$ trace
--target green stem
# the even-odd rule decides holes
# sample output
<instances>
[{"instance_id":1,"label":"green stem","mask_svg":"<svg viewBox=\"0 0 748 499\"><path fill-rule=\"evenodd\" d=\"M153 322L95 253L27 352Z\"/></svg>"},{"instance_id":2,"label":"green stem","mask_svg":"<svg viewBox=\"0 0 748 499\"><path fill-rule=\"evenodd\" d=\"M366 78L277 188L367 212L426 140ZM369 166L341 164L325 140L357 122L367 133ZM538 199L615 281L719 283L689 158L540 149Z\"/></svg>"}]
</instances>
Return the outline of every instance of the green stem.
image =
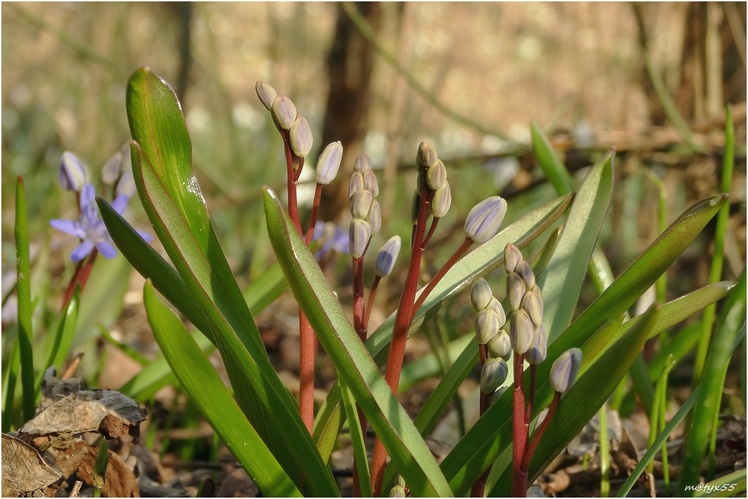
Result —
<instances>
[{"instance_id":1,"label":"green stem","mask_svg":"<svg viewBox=\"0 0 748 499\"><path fill-rule=\"evenodd\" d=\"M599 422L600 426L599 433L600 460L601 484L601 497L608 497L610 492L610 478L609 474L610 466L610 458L607 417L608 405L606 399L603 403L599 412Z\"/></svg>"}]
</instances>

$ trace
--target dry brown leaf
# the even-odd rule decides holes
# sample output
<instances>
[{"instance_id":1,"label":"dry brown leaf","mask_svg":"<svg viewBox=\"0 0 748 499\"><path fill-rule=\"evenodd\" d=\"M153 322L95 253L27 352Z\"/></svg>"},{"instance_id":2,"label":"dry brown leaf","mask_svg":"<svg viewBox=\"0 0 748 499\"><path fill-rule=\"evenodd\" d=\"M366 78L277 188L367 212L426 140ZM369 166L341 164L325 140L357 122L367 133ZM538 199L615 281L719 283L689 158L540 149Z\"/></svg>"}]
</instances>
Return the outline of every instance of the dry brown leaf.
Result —
<instances>
[{"instance_id":1,"label":"dry brown leaf","mask_svg":"<svg viewBox=\"0 0 748 499\"><path fill-rule=\"evenodd\" d=\"M37 450L16 437L6 434L2 434L2 487L3 497L31 496L36 497L53 497L63 479L63 473L46 463Z\"/></svg>"}]
</instances>

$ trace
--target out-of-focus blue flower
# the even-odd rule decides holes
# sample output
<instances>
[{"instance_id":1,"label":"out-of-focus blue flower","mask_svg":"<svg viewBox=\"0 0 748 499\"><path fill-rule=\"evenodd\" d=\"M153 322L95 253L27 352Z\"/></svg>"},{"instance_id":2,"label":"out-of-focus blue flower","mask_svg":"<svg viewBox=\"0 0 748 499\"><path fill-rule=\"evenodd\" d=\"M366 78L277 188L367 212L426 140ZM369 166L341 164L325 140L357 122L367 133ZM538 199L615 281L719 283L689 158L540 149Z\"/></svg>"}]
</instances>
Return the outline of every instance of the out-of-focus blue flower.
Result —
<instances>
[{"instance_id":1,"label":"out-of-focus blue flower","mask_svg":"<svg viewBox=\"0 0 748 499\"><path fill-rule=\"evenodd\" d=\"M312 238L312 241L320 241L322 245L315 254L315 258L319 261L332 252L343 254L349 254L349 235L347 230L340 227L331 222L324 223L319 221L315 226Z\"/></svg>"},{"instance_id":2,"label":"out-of-focus blue flower","mask_svg":"<svg viewBox=\"0 0 748 499\"><path fill-rule=\"evenodd\" d=\"M106 258L112 258L116 256L116 249L96 206L94 187L90 184L85 184L80 193L80 217L78 221L54 219L49 222L51 226L67 234L77 237L83 241L72 251L71 260L76 263L84 259L95 248ZM114 199L111 205L120 215L124 213L129 200L128 196L121 194ZM150 234L138 231L142 238L149 242L152 238Z\"/></svg>"}]
</instances>

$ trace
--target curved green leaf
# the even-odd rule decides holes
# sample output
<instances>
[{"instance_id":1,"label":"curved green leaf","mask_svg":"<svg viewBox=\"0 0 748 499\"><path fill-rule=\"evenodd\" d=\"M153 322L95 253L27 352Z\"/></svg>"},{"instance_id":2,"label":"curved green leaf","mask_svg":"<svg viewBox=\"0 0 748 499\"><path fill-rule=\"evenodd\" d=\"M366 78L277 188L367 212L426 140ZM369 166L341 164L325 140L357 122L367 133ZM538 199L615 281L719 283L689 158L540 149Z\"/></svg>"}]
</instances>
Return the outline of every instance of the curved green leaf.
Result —
<instances>
[{"instance_id":1,"label":"curved green leaf","mask_svg":"<svg viewBox=\"0 0 748 499\"><path fill-rule=\"evenodd\" d=\"M531 145L533 154L535 155L541 168L552 185L559 194L571 192L574 190L572 179L558 155L551 145L549 140L534 121L531 125Z\"/></svg>"},{"instance_id":2,"label":"curved green leaf","mask_svg":"<svg viewBox=\"0 0 748 499\"><path fill-rule=\"evenodd\" d=\"M560 335L571 322L587 268L601 228L606 216L612 195L614 152L609 152L588 173L577 194L556 248L546 269L538 278L538 284L542 290L544 303L543 323L547 329L550 343Z\"/></svg>"},{"instance_id":3,"label":"curved green leaf","mask_svg":"<svg viewBox=\"0 0 748 499\"><path fill-rule=\"evenodd\" d=\"M267 225L272 245L295 297L314 329L320 342L337 367L340 376L388 451L392 459L409 485L414 495L449 496L451 492L428 448L407 414L395 397L350 323L315 260L285 214L278 199L273 192L266 188L264 194L264 201Z\"/></svg>"},{"instance_id":4,"label":"curved green leaf","mask_svg":"<svg viewBox=\"0 0 748 499\"><path fill-rule=\"evenodd\" d=\"M151 327L160 347L173 371L195 404L265 496L290 497L300 497L301 493L278 462L232 398L212 365L205 357L189 335L181 322L158 298L150 282L146 282L144 289L144 302Z\"/></svg>"},{"instance_id":5,"label":"curved green leaf","mask_svg":"<svg viewBox=\"0 0 748 499\"><path fill-rule=\"evenodd\" d=\"M36 379L35 386L35 392L39 392L43 379L45 370L51 366L61 367L69 351L76 329L80 298L80 292L77 288L67 306L60 315L58 325L51 343L44 363Z\"/></svg>"}]
</instances>

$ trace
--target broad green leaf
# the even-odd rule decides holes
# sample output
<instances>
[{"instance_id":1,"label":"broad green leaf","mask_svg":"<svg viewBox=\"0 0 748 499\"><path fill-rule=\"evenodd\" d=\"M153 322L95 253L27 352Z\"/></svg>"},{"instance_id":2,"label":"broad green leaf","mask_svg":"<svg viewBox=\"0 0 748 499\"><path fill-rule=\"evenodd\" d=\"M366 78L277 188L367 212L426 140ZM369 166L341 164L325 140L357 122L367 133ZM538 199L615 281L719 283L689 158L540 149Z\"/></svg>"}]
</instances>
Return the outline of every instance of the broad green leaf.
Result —
<instances>
[{"instance_id":1,"label":"broad green leaf","mask_svg":"<svg viewBox=\"0 0 748 499\"><path fill-rule=\"evenodd\" d=\"M544 303L543 324L547 327L550 343L567 328L572 319L587 268L601 228L606 216L612 195L614 154L611 152L599 161L588 173L575 198L555 251L544 272L537 279L543 294Z\"/></svg>"},{"instance_id":2,"label":"broad green leaf","mask_svg":"<svg viewBox=\"0 0 748 499\"><path fill-rule=\"evenodd\" d=\"M724 304L717 322L706 359L701 385L702 389L696 403L691 424L686 437L679 481L679 490L688 495L693 495L684 489L686 485L692 485L699 474L716 415L719 411L725 377L736 339L745 326L746 306L746 270L744 269L737 284Z\"/></svg>"},{"instance_id":3,"label":"broad green leaf","mask_svg":"<svg viewBox=\"0 0 748 499\"><path fill-rule=\"evenodd\" d=\"M257 431L285 469L291 470L294 482L304 493L318 495L333 495L338 493L332 474L322 461L308 433L301 422L295 402L271 365L251 314L240 292L214 232L190 162L191 150L184 120L175 95L166 82L143 67L132 75L128 89L128 117L135 142L131 143L134 179L143 205L154 229L180 276L189 294L191 305L204 315L202 332L214 342L220 351L239 404Z\"/></svg>"},{"instance_id":4,"label":"broad green leaf","mask_svg":"<svg viewBox=\"0 0 748 499\"><path fill-rule=\"evenodd\" d=\"M457 296L471 286L479 278L487 274L503 263L503 254L506 244L511 242L521 248L526 246L556 222L568 208L573 198L572 196L565 196L552 201L524 216L502 230L490 240L478 247L455 264L434 289L415 314L414 320L409 330L409 335L414 333L419 329L427 314L433 313L442 302ZM332 389L315 421L314 438L324 459L328 458L342 422L339 391ZM382 365L391 339L394 317L394 313L366 340L366 346L378 366Z\"/></svg>"},{"instance_id":5,"label":"broad green leaf","mask_svg":"<svg viewBox=\"0 0 748 499\"><path fill-rule=\"evenodd\" d=\"M148 315L149 322L167 361L192 400L261 491L266 496L291 497L300 497L302 495L232 398L212 365L205 357L189 335L181 322L158 298L151 283L147 282L144 289L144 302Z\"/></svg>"},{"instance_id":6,"label":"broad green leaf","mask_svg":"<svg viewBox=\"0 0 748 499\"><path fill-rule=\"evenodd\" d=\"M562 194L572 192L574 189L571 177L557 153L552 147L548 138L540 129L534 121L531 125L531 133L532 151L546 176L555 189L557 193Z\"/></svg>"},{"instance_id":7,"label":"broad green leaf","mask_svg":"<svg viewBox=\"0 0 748 499\"><path fill-rule=\"evenodd\" d=\"M23 411L24 420L27 421L33 418L36 406L35 379L33 367L33 352L32 309L30 284L31 280L30 268L28 220L26 197L23 177L19 175L16 187L15 212L15 225L14 232L16 245L17 297L18 342L20 350L20 369L22 389Z\"/></svg>"},{"instance_id":8,"label":"broad green leaf","mask_svg":"<svg viewBox=\"0 0 748 499\"><path fill-rule=\"evenodd\" d=\"M265 188L264 199L267 225L272 245L287 278L292 291L302 310L309 320L319 340L336 366L340 376L388 451L392 459L407 482L414 495L449 496L451 492L428 448L407 414L391 391L363 344L352 327L314 258L284 213L279 200L271 190Z\"/></svg>"},{"instance_id":9,"label":"broad green leaf","mask_svg":"<svg viewBox=\"0 0 748 499\"><path fill-rule=\"evenodd\" d=\"M79 290L76 290L67 306L60 315L58 324L51 342L49 348L45 361L36 379L35 386L35 391L39 393L45 370L50 366L54 366L60 369L69 351L76 330L79 307L80 294Z\"/></svg>"}]
</instances>

